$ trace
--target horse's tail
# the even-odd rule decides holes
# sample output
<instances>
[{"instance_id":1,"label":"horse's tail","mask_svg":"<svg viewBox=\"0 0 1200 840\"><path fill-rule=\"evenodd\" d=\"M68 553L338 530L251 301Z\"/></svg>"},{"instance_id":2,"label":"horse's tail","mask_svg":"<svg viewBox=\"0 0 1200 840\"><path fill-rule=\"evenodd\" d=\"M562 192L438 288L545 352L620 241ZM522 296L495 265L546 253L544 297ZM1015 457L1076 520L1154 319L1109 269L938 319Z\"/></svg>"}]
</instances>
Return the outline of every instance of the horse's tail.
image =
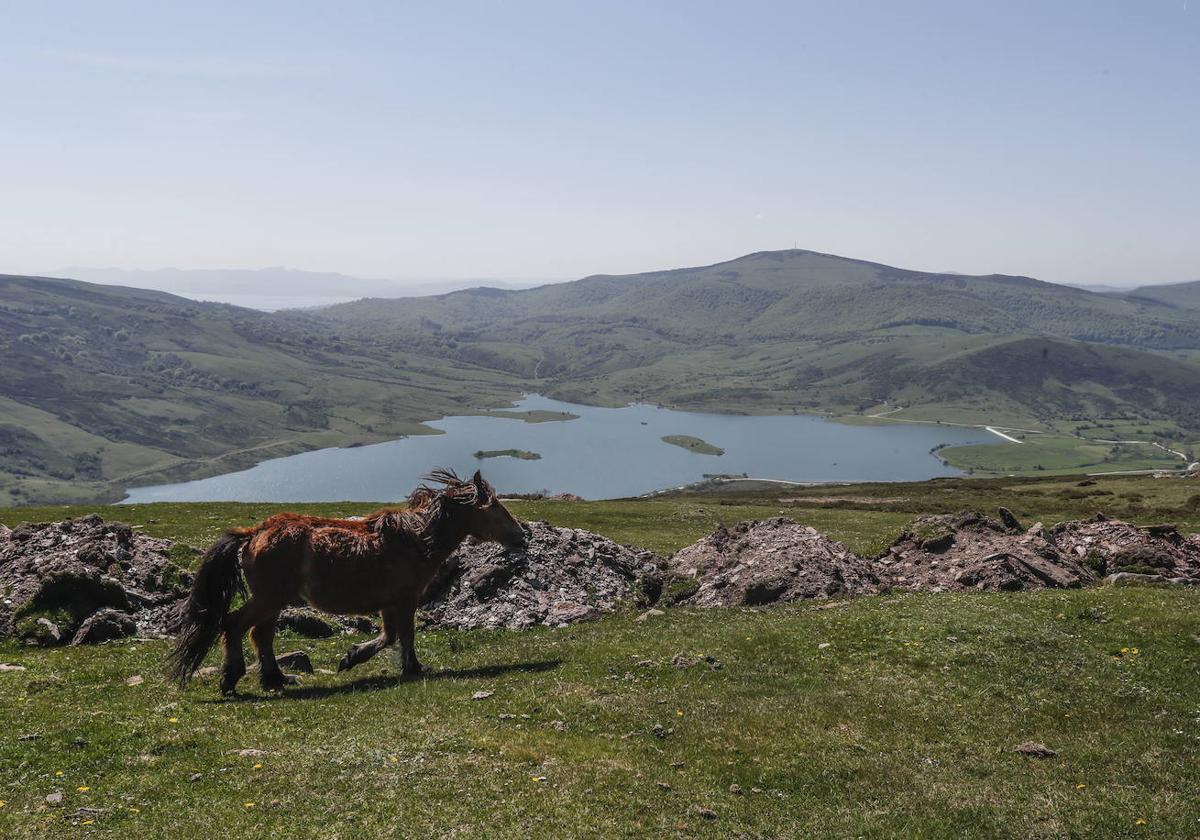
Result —
<instances>
[{"instance_id":1,"label":"horse's tail","mask_svg":"<svg viewBox=\"0 0 1200 840\"><path fill-rule=\"evenodd\" d=\"M175 644L168 658L168 674L184 686L202 663L206 655L223 631L223 625L234 596L238 591L245 592L240 565L241 549L251 538L253 531L230 530L209 548L195 576L190 593L179 614Z\"/></svg>"}]
</instances>

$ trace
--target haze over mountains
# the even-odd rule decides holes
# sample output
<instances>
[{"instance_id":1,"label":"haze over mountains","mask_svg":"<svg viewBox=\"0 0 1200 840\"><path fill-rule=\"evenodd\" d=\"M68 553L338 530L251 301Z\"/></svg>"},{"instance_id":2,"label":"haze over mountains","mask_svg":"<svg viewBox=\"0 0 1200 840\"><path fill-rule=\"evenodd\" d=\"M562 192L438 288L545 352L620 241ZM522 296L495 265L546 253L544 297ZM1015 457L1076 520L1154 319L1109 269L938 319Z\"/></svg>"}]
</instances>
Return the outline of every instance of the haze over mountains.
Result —
<instances>
[{"instance_id":1,"label":"haze over mountains","mask_svg":"<svg viewBox=\"0 0 1200 840\"><path fill-rule=\"evenodd\" d=\"M5 502L115 496L121 487L214 474L309 448L379 440L422 431L419 421L501 405L527 390L594 405L640 400L691 409L747 413L818 411L847 416L902 411L905 418L1049 428L1068 421L1113 418L1150 423L1160 440L1195 440L1200 422L1200 309L1193 307L1195 284L1144 289L1126 296L1104 295L1024 277L925 273L802 250L757 253L715 265L623 276L598 276L522 290L478 288L419 298L372 298L310 311L266 313L233 306L193 301L167 293L65 280L0 275L0 490Z\"/></svg>"},{"instance_id":2,"label":"haze over mountains","mask_svg":"<svg viewBox=\"0 0 1200 840\"><path fill-rule=\"evenodd\" d=\"M192 299L231 303L267 311L327 305L365 297L401 297L439 294L472 287L525 288L547 282L506 278L411 278L394 280L362 278L334 272L307 271L282 267L255 269L190 269L168 268L146 270L111 268L69 267L49 272L48 276L70 278L95 283L164 291Z\"/></svg>"}]
</instances>

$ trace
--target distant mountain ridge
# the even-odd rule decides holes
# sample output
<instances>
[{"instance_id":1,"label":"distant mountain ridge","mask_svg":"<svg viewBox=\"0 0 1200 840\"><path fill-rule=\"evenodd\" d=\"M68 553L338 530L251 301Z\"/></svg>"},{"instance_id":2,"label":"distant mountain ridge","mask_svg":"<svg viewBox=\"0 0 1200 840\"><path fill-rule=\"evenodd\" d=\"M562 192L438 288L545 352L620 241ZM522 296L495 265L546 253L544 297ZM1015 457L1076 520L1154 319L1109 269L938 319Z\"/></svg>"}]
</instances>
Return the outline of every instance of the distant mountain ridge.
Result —
<instances>
[{"instance_id":1,"label":"distant mountain ridge","mask_svg":"<svg viewBox=\"0 0 1200 840\"><path fill-rule=\"evenodd\" d=\"M396 280L364 278L333 272L308 271L281 267L254 269L134 269L71 267L50 274L94 283L163 290L185 297L227 301L242 305L248 300L277 300L280 305L269 308L293 308L370 297L396 298L439 294L489 283L509 288L524 288L534 284L525 281L458 278L434 278L419 280Z\"/></svg>"}]
</instances>

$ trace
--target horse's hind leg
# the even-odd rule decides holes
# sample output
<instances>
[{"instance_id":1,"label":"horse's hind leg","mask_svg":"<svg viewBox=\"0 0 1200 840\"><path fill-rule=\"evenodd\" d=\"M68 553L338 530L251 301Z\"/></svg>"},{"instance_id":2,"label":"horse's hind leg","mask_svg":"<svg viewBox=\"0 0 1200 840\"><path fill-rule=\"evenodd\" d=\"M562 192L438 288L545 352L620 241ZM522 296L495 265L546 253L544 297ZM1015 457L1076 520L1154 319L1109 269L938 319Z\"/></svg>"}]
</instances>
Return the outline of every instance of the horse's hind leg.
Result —
<instances>
[{"instance_id":1,"label":"horse's hind leg","mask_svg":"<svg viewBox=\"0 0 1200 840\"><path fill-rule=\"evenodd\" d=\"M224 660L220 688L222 695L234 694L238 681L245 675L246 671L242 641L248 630L261 622L266 614L275 615L279 610L264 606L260 598L252 595L241 608L229 614L225 620L223 645L224 649Z\"/></svg>"},{"instance_id":2,"label":"horse's hind leg","mask_svg":"<svg viewBox=\"0 0 1200 840\"><path fill-rule=\"evenodd\" d=\"M258 655L261 685L265 691L279 691L286 685L298 683L297 678L283 673L276 659L273 647L279 611L275 610L267 613L253 627L250 632L252 642Z\"/></svg>"},{"instance_id":3,"label":"horse's hind leg","mask_svg":"<svg viewBox=\"0 0 1200 840\"><path fill-rule=\"evenodd\" d=\"M369 641L352 646L339 663L338 671L345 671L368 660L384 648L392 645L396 640L397 617L394 609L390 608L381 611L383 630L380 635Z\"/></svg>"},{"instance_id":4,"label":"horse's hind leg","mask_svg":"<svg viewBox=\"0 0 1200 840\"><path fill-rule=\"evenodd\" d=\"M238 682L246 672L246 668L242 646L242 640L249 626L246 619L250 601L226 617L223 628L223 661L220 684L221 695L229 695L234 693Z\"/></svg>"}]
</instances>

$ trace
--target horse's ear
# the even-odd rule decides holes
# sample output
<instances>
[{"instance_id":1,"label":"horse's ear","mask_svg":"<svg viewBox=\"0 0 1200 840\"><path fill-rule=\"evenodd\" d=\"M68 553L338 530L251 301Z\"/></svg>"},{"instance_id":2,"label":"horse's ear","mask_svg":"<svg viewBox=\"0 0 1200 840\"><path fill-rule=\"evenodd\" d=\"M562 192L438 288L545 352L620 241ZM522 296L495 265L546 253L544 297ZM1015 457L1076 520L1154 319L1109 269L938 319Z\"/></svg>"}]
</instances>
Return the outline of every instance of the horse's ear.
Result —
<instances>
[{"instance_id":1,"label":"horse's ear","mask_svg":"<svg viewBox=\"0 0 1200 840\"><path fill-rule=\"evenodd\" d=\"M491 495L490 488L485 479L483 478L480 470L476 470L471 480L477 492L477 498L480 504L488 504L491 500Z\"/></svg>"}]
</instances>

